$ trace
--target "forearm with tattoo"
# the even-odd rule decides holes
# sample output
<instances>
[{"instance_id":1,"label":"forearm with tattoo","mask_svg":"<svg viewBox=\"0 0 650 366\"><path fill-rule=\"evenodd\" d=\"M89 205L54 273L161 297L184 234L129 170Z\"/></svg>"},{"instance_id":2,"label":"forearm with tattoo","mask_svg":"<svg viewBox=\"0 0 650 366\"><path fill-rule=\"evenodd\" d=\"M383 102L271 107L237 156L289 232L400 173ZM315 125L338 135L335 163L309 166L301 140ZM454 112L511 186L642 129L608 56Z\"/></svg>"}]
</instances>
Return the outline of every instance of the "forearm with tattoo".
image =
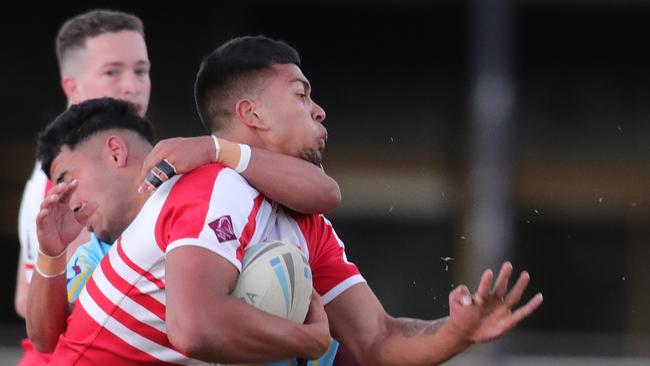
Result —
<instances>
[{"instance_id":1,"label":"forearm with tattoo","mask_svg":"<svg viewBox=\"0 0 650 366\"><path fill-rule=\"evenodd\" d=\"M400 334L405 337L409 338L421 335L422 336L432 336L439 330L441 326L445 324L449 317L444 318L428 321L418 319L400 318L395 319L395 324Z\"/></svg>"}]
</instances>

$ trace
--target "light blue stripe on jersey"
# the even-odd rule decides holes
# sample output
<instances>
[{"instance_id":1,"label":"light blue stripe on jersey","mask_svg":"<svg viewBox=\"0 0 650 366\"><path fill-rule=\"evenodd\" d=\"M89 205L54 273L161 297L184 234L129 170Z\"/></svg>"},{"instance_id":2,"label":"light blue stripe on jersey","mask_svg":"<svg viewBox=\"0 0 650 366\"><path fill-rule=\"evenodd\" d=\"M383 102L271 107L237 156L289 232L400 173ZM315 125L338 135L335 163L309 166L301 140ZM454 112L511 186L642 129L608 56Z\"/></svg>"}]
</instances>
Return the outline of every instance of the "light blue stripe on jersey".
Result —
<instances>
[{"instance_id":1,"label":"light blue stripe on jersey","mask_svg":"<svg viewBox=\"0 0 650 366\"><path fill-rule=\"evenodd\" d=\"M111 247L111 244L104 243L98 239L94 233L91 233L90 241L78 247L74 254L67 263L66 274L67 282L68 302L73 303L78 297L81 291L95 268Z\"/></svg>"},{"instance_id":2,"label":"light blue stripe on jersey","mask_svg":"<svg viewBox=\"0 0 650 366\"><path fill-rule=\"evenodd\" d=\"M335 356L338 350L339 344L337 340L332 340L329 349L324 353L322 357L317 360L313 361L309 361L307 365L310 366L332 366L335 358Z\"/></svg>"}]
</instances>

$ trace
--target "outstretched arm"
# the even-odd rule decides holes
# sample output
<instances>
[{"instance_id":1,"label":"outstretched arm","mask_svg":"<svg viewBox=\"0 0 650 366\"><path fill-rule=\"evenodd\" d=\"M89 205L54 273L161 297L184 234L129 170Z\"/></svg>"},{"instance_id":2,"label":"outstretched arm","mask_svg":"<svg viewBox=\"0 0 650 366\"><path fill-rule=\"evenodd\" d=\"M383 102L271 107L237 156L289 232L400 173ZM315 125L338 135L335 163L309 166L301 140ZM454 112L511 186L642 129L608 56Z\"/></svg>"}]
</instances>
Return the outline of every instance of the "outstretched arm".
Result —
<instances>
[{"instance_id":1,"label":"outstretched arm","mask_svg":"<svg viewBox=\"0 0 650 366\"><path fill-rule=\"evenodd\" d=\"M320 168L304 160L258 148L252 147L250 161L247 168L241 173L252 185L266 196L295 211L307 214L326 213L337 207L341 201L341 194L338 184ZM156 164L166 158L174 166L179 174L186 173L202 165L216 161L217 156L214 142L211 136L201 136L186 138L174 138L160 141L145 159L141 175L142 182ZM220 152L218 161L235 170L240 160L238 145L219 137ZM146 187L143 182L142 188Z\"/></svg>"},{"instance_id":2,"label":"outstretched arm","mask_svg":"<svg viewBox=\"0 0 650 366\"><path fill-rule=\"evenodd\" d=\"M489 290L493 274L489 271L484 272L478 291L472 296L466 286L460 286L450 293L449 299L451 312L449 317L431 321L390 317L385 312L378 300L366 284L359 284L351 288L329 303L325 308L329 318L332 335L351 352L356 361L363 365L435 365L444 362L476 342L487 342L503 334L514 327L520 321L532 313L543 301L540 293L520 308L513 311L513 307L520 299L529 281L528 273L522 273L512 290L506 296L508 280L512 271L512 266L507 262L503 267L493 289Z\"/></svg>"}]
</instances>

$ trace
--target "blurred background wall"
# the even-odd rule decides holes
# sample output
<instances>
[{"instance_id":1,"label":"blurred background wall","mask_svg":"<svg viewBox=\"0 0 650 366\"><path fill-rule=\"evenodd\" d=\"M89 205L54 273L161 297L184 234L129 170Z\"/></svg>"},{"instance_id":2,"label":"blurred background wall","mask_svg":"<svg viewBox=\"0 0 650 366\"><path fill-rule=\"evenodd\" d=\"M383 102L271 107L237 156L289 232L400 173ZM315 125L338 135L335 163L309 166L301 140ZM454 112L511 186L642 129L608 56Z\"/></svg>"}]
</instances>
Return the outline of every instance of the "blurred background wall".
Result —
<instances>
[{"instance_id":1,"label":"blurred background wall","mask_svg":"<svg viewBox=\"0 0 650 366\"><path fill-rule=\"evenodd\" d=\"M593 363L650 362L650 62L650 1L600 0L445 1L441 0L367 1L362 0L254 2L67 1L63 4L39 0L0 4L0 64L2 127L0 139L3 173L0 177L0 229L2 294L0 305L0 364L9 362L24 326L12 309L18 248L16 219L23 186L32 169L36 133L66 106L59 85L53 41L60 24L70 16L97 7L125 10L139 15L145 24L152 68L152 94L149 113L160 138L204 134L194 108L191 84L202 56L235 35L260 34L282 39L300 50L303 70L314 86L313 98L327 110L328 146L323 166L340 183L344 204L329 215L346 246L348 257L358 265L390 314L433 319L448 314L447 293L461 281L475 287L481 270L510 258L517 270L528 269L533 279L526 297L542 290L546 299L541 309L512 333L491 346L474 347L467 357L478 364L560 364L540 357L561 357Z\"/></svg>"}]
</instances>

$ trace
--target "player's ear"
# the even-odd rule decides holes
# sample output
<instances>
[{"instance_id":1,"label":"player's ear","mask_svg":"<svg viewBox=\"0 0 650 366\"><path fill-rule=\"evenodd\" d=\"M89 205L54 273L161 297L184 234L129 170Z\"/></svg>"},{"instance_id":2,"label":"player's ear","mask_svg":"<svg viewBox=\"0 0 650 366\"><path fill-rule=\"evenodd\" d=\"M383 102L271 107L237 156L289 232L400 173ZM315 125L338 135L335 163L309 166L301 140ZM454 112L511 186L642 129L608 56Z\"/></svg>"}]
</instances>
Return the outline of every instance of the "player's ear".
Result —
<instances>
[{"instance_id":1,"label":"player's ear","mask_svg":"<svg viewBox=\"0 0 650 366\"><path fill-rule=\"evenodd\" d=\"M256 105L255 101L246 98L242 98L236 103L235 110L236 116L239 121L248 127L257 129L266 130L268 129L263 117Z\"/></svg>"},{"instance_id":2,"label":"player's ear","mask_svg":"<svg viewBox=\"0 0 650 366\"><path fill-rule=\"evenodd\" d=\"M119 136L115 135L111 135L106 139L105 143L105 147L106 157L117 167L122 167L126 166L128 159L128 148L126 143L124 139Z\"/></svg>"},{"instance_id":3,"label":"player's ear","mask_svg":"<svg viewBox=\"0 0 650 366\"><path fill-rule=\"evenodd\" d=\"M61 79L60 83L64 93L66 97L71 104L77 104L80 97L79 96L79 89L77 81L75 77L71 76L66 76Z\"/></svg>"}]
</instances>

